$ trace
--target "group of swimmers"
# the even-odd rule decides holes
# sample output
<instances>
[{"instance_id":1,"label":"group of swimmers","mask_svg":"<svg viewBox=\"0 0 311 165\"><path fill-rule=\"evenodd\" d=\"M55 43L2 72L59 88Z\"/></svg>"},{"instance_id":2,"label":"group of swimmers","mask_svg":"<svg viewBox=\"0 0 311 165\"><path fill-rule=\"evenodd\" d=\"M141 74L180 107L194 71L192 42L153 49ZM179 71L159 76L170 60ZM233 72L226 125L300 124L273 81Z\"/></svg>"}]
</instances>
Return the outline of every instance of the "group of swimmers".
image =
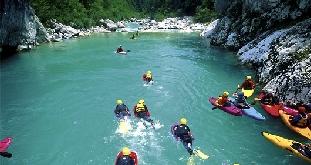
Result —
<instances>
[{"instance_id":1,"label":"group of swimmers","mask_svg":"<svg viewBox=\"0 0 311 165\"><path fill-rule=\"evenodd\" d=\"M187 124L187 119L182 117L179 121L179 125L174 126L173 131L174 129L174 136L180 140L190 155L193 155L192 143L194 139ZM150 117L150 113L145 103L144 99L140 99L134 107L133 110L134 115L138 118L150 123L153 128L154 128L154 122ZM124 147L120 152L117 157L115 165L134 165L137 160L137 156L130 153L134 153L128 147ZM130 110L129 109L120 98L116 101L116 107L114 111L116 117L121 120L127 117L131 116ZM153 80L152 73L149 69L147 72L143 74L142 78L145 83L149 83ZM147 127L145 123L143 124Z\"/></svg>"}]
</instances>

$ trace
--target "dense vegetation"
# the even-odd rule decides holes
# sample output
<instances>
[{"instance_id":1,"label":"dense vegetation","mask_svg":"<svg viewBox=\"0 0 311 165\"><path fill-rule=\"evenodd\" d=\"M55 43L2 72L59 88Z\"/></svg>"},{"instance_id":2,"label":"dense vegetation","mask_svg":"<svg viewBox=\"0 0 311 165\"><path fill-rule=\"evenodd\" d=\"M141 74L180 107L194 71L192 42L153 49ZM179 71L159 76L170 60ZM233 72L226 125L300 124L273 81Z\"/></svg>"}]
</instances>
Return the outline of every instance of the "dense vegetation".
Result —
<instances>
[{"instance_id":1,"label":"dense vegetation","mask_svg":"<svg viewBox=\"0 0 311 165\"><path fill-rule=\"evenodd\" d=\"M214 10L214 0L112 0L62 0L30 0L32 5L41 21L45 24L51 19L55 19L60 22L77 27L88 27L94 25L96 25L101 18L105 19L108 18L114 20L121 20L133 17L141 18L150 17L159 20L168 17L189 15L191 16L195 16L196 21L203 22L207 22L216 17Z\"/></svg>"}]
</instances>

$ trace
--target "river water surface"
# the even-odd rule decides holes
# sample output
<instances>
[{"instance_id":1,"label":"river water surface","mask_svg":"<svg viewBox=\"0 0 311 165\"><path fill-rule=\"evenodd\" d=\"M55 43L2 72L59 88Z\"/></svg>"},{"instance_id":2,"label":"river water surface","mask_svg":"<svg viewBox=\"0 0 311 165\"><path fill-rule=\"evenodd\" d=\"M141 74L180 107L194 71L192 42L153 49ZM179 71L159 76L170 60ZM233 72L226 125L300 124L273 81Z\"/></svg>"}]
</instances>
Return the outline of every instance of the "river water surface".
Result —
<instances>
[{"instance_id":1,"label":"river water surface","mask_svg":"<svg viewBox=\"0 0 311 165\"><path fill-rule=\"evenodd\" d=\"M303 142L307 142L301 137L294 134L277 119L272 119L262 110L257 107L262 114L266 116L267 121L256 121L247 117L235 117L218 110L212 111L207 97L218 95L227 89L231 94L246 74L255 75L250 69L240 65L234 54L208 45L205 41L201 40L197 33L142 33L137 40L129 40L130 34L111 33L94 35L90 37L69 40L58 43L44 44L33 50L1 62L1 100L0 123L0 138L7 136L12 136L14 140L8 151L13 153L13 158L9 159L0 158L0 164L7 165L60 165L113 164L116 155L123 146L128 146L137 152L139 159L139 164L162 165L174 165L187 164L188 154L181 144L175 141L170 134L170 126L182 117L186 117L195 139L194 146L199 148L210 156L208 160L204 161L196 159L196 164L208 164L215 165L239 163L243 165L256 164L264 165L281 164L306 164L305 162L276 147L261 136L260 131L267 131ZM129 135L123 136L116 132L118 125L113 113L115 102L120 97L131 109L140 98L144 99L151 112L152 118L159 121L163 126L156 130L140 130L134 129ZM140 76L147 70L152 70L155 81L153 86L144 86ZM114 51L121 43L125 49L130 50L127 56L116 55ZM137 120L132 117L133 125L137 124Z\"/></svg>"}]
</instances>

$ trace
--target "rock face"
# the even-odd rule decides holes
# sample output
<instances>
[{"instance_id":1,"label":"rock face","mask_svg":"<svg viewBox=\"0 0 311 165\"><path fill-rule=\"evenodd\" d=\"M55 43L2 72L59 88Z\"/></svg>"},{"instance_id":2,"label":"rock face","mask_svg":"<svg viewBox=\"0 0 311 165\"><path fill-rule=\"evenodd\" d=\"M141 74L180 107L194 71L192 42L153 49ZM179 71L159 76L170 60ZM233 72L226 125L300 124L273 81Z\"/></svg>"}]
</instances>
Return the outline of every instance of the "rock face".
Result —
<instances>
[{"instance_id":1,"label":"rock face","mask_svg":"<svg viewBox=\"0 0 311 165\"><path fill-rule=\"evenodd\" d=\"M110 31L116 31L116 30L118 27L119 26L111 20L109 19L103 20L102 18L99 22L107 29ZM122 26L121 24L118 25Z\"/></svg>"},{"instance_id":2,"label":"rock face","mask_svg":"<svg viewBox=\"0 0 311 165\"><path fill-rule=\"evenodd\" d=\"M223 15L216 27L214 35L211 38L211 44L215 45L219 45L227 47L226 43L229 37L233 34L237 35L237 40L231 45L228 47L234 50L238 50L239 48L263 33L268 30L272 30L278 28L295 24L296 22L311 17L311 0L295 0L297 1L289 0L216 0L215 6L219 13Z\"/></svg>"},{"instance_id":3,"label":"rock face","mask_svg":"<svg viewBox=\"0 0 311 165\"><path fill-rule=\"evenodd\" d=\"M221 46L233 50L238 50L238 56L243 63L250 63L257 71L258 80L266 85L263 89L270 89L276 93L283 101L304 102L311 102L311 65L310 61L311 55L311 0L299 0L295 1L289 0L216 0L215 7L222 16L218 22L211 36L211 44Z\"/></svg>"},{"instance_id":4,"label":"rock face","mask_svg":"<svg viewBox=\"0 0 311 165\"><path fill-rule=\"evenodd\" d=\"M35 14L33 9L30 6L28 0L1 0L0 3L0 45L5 52L4 48L5 49L15 49L22 44L28 48L39 43L49 41L46 31L42 24L40 22L38 18Z\"/></svg>"}]
</instances>

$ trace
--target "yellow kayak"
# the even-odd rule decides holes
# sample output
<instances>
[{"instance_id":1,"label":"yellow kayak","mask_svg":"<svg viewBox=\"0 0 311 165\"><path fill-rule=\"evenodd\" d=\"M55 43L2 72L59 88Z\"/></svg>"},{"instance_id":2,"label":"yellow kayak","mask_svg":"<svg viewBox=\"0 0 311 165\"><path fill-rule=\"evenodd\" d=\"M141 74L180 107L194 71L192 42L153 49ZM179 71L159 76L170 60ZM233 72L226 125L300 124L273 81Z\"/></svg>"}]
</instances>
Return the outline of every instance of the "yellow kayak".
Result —
<instances>
[{"instance_id":1,"label":"yellow kayak","mask_svg":"<svg viewBox=\"0 0 311 165\"><path fill-rule=\"evenodd\" d=\"M264 132L262 132L262 135L267 139L279 147L285 150L289 151L295 155L311 163L311 159L303 155L291 146L295 143L302 145L302 144L293 140L286 139L282 137L268 133Z\"/></svg>"},{"instance_id":2,"label":"yellow kayak","mask_svg":"<svg viewBox=\"0 0 311 165\"><path fill-rule=\"evenodd\" d=\"M290 129L303 136L309 139L310 141L311 139L311 131L308 127L304 128L301 128L293 126L290 124L289 119L290 115L289 115L285 113L283 112L285 111L280 110L279 113L282 120Z\"/></svg>"},{"instance_id":3,"label":"yellow kayak","mask_svg":"<svg viewBox=\"0 0 311 165\"><path fill-rule=\"evenodd\" d=\"M254 91L254 89L250 90L245 90L243 87L241 91L244 93L244 96L249 97L253 95Z\"/></svg>"}]
</instances>

